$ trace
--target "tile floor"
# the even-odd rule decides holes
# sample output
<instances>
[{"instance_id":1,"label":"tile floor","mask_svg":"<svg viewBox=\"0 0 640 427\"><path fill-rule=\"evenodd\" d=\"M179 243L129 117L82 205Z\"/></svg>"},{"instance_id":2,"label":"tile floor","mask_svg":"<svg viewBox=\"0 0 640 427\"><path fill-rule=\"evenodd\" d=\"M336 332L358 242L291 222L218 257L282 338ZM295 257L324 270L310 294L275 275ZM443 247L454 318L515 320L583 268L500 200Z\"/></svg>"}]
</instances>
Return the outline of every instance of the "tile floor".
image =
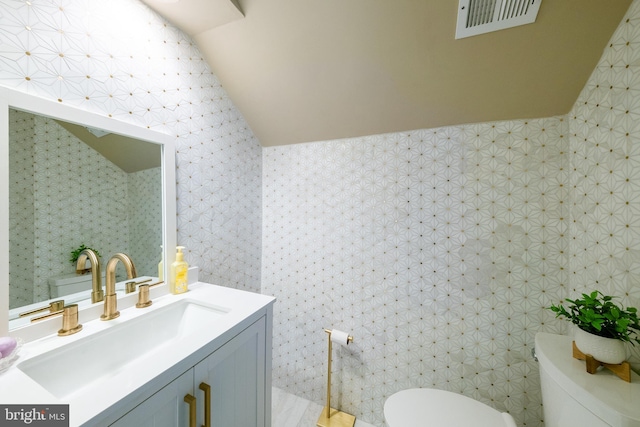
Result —
<instances>
[{"instance_id":1,"label":"tile floor","mask_svg":"<svg viewBox=\"0 0 640 427\"><path fill-rule=\"evenodd\" d=\"M272 397L272 427L316 427L316 423L322 409L321 405L296 396L273 386ZM356 419L355 427L374 427L374 426Z\"/></svg>"}]
</instances>

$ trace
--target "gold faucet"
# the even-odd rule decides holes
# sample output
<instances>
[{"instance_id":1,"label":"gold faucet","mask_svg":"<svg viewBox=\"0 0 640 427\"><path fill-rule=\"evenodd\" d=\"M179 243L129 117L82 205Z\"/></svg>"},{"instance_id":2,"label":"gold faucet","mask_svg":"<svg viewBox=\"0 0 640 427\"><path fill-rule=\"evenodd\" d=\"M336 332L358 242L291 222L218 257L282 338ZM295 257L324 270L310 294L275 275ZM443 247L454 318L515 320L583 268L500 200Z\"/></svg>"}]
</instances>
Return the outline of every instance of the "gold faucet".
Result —
<instances>
[{"instance_id":1,"label":"gold faucet","mask_svg":"<svg viewBox=\"0 0 640 427\"><path fill-rule=\"evenodd\" d=\"M86 260L89 259L91 267L92 281L92 285L91 302L94 303L103 301L104 297L104 293L102 288L101 275L101 267L100 260L96 253L91 249L86 248L80 253L77 260L76 271L78 272L85 269Z\"/></svg>"},{"instance_id":2,"label":"gold faucet","mask_svg":"<svg viewBox=\"0 0 640 427\"><path fill-rule=\"evenodd\" d=\"M115 272L118 261L120 261L124 264L127 275L127 279L134 279L137 275L134 263L129 256L123 253L117 253L111 257L106 266L106 294L104 302L104 312L99 319L104 320L111 320L117 318L120 314L117 308L117 297L115 287Z\"/></svg>"}]
</instances>

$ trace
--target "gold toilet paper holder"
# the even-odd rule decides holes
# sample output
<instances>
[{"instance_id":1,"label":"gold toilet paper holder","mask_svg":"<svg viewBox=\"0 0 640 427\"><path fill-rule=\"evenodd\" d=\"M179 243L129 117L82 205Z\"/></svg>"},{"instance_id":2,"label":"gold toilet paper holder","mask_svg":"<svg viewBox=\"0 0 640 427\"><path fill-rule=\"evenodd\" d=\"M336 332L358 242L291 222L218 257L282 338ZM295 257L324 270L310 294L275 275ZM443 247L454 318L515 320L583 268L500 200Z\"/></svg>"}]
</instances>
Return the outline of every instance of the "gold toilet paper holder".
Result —
<instances>
[{"instance_id":1,"label":"gold toilet paper holder","mask_svg":"<svg viewBox=\"0 0 640 427\"><path fill-rule=\"evenodd\" d=\"M318 427L353 427L355 423L355 416L343 412L331 407L330 403L331 399L331 374L332 352L332 342L331 338L332 330L326 329L323 331L327 333L328 339L328 352L327 385L327 398L326 405L323 409L318 419L317 424ZM353 336L347 335L346 344L353 342Z\"/></svg>"}]
</instances>

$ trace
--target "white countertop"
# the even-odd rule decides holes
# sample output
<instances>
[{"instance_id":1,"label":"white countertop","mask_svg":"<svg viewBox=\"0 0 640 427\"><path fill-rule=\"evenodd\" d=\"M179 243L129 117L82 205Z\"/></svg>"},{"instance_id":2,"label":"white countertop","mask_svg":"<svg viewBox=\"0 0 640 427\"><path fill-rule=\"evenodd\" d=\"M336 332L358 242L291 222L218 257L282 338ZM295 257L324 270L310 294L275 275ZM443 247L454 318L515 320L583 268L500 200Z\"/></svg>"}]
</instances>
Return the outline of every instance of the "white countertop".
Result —
<instances>
[{"instance_id":1,"label":"white countertop","mask_svg":"<svg viewBox=\"0 0 640 427\"><path fill-rule=\"evenodd\" d=\"M37 339L33 337L45 330L58 329L61 325L61 318L48 319L45 326L37 324L12 331L10 335L24 338L26 342L20 349L18 358L9 369L0 374L0 402L4 404L70 404L70 426L77 426L91 421L88 425L93 425L123 410L123 402L130 406L138 403L201 360L244 328L266 314L275 300L268 296L199 282L190 286L189 291L179 295L166 294L166 284L152 289L151 296L153 303L150 307L142 309L132 307L138 294L131 294L118 299L119 317L109 321L100 321L99 316L102 312L102 303L97 303L80 311L80 322L83 326L83 330L71 336L60 337L54 332ZM144 315L179 300L187 300L216 305L228 310L212 327L204 328L180 340L180 345L165 343L154 353L154 357L146 357L135 360L99 387L87 388L63 401L59 400L17 367L20 363L35 357Z\"/></svg>"}]
</instances>

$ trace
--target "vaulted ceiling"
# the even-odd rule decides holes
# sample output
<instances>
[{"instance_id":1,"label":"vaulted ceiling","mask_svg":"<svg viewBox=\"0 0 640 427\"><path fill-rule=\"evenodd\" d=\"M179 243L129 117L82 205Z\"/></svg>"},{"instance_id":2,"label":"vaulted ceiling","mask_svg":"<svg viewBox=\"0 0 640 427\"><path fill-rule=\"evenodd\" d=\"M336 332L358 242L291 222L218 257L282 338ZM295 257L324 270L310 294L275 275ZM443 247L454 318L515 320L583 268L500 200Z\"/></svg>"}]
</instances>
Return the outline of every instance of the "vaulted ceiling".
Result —
<instances>
[{"instance_id":1,"label":"vaulted ceiling","mask_svg":"<svg viewBox=\"0 0 640 427\"><path fill-rule=\"evenodd\" d=\"M458 40L455 36L458 0L182 0L174 3L158 0L142 0L194 39L209 64L263 146L269 146L318 141L459 124L560 115L569 111L594 68L612 34L632 0L543 0L535 23Z\"/></svg>"}]
</instances>

